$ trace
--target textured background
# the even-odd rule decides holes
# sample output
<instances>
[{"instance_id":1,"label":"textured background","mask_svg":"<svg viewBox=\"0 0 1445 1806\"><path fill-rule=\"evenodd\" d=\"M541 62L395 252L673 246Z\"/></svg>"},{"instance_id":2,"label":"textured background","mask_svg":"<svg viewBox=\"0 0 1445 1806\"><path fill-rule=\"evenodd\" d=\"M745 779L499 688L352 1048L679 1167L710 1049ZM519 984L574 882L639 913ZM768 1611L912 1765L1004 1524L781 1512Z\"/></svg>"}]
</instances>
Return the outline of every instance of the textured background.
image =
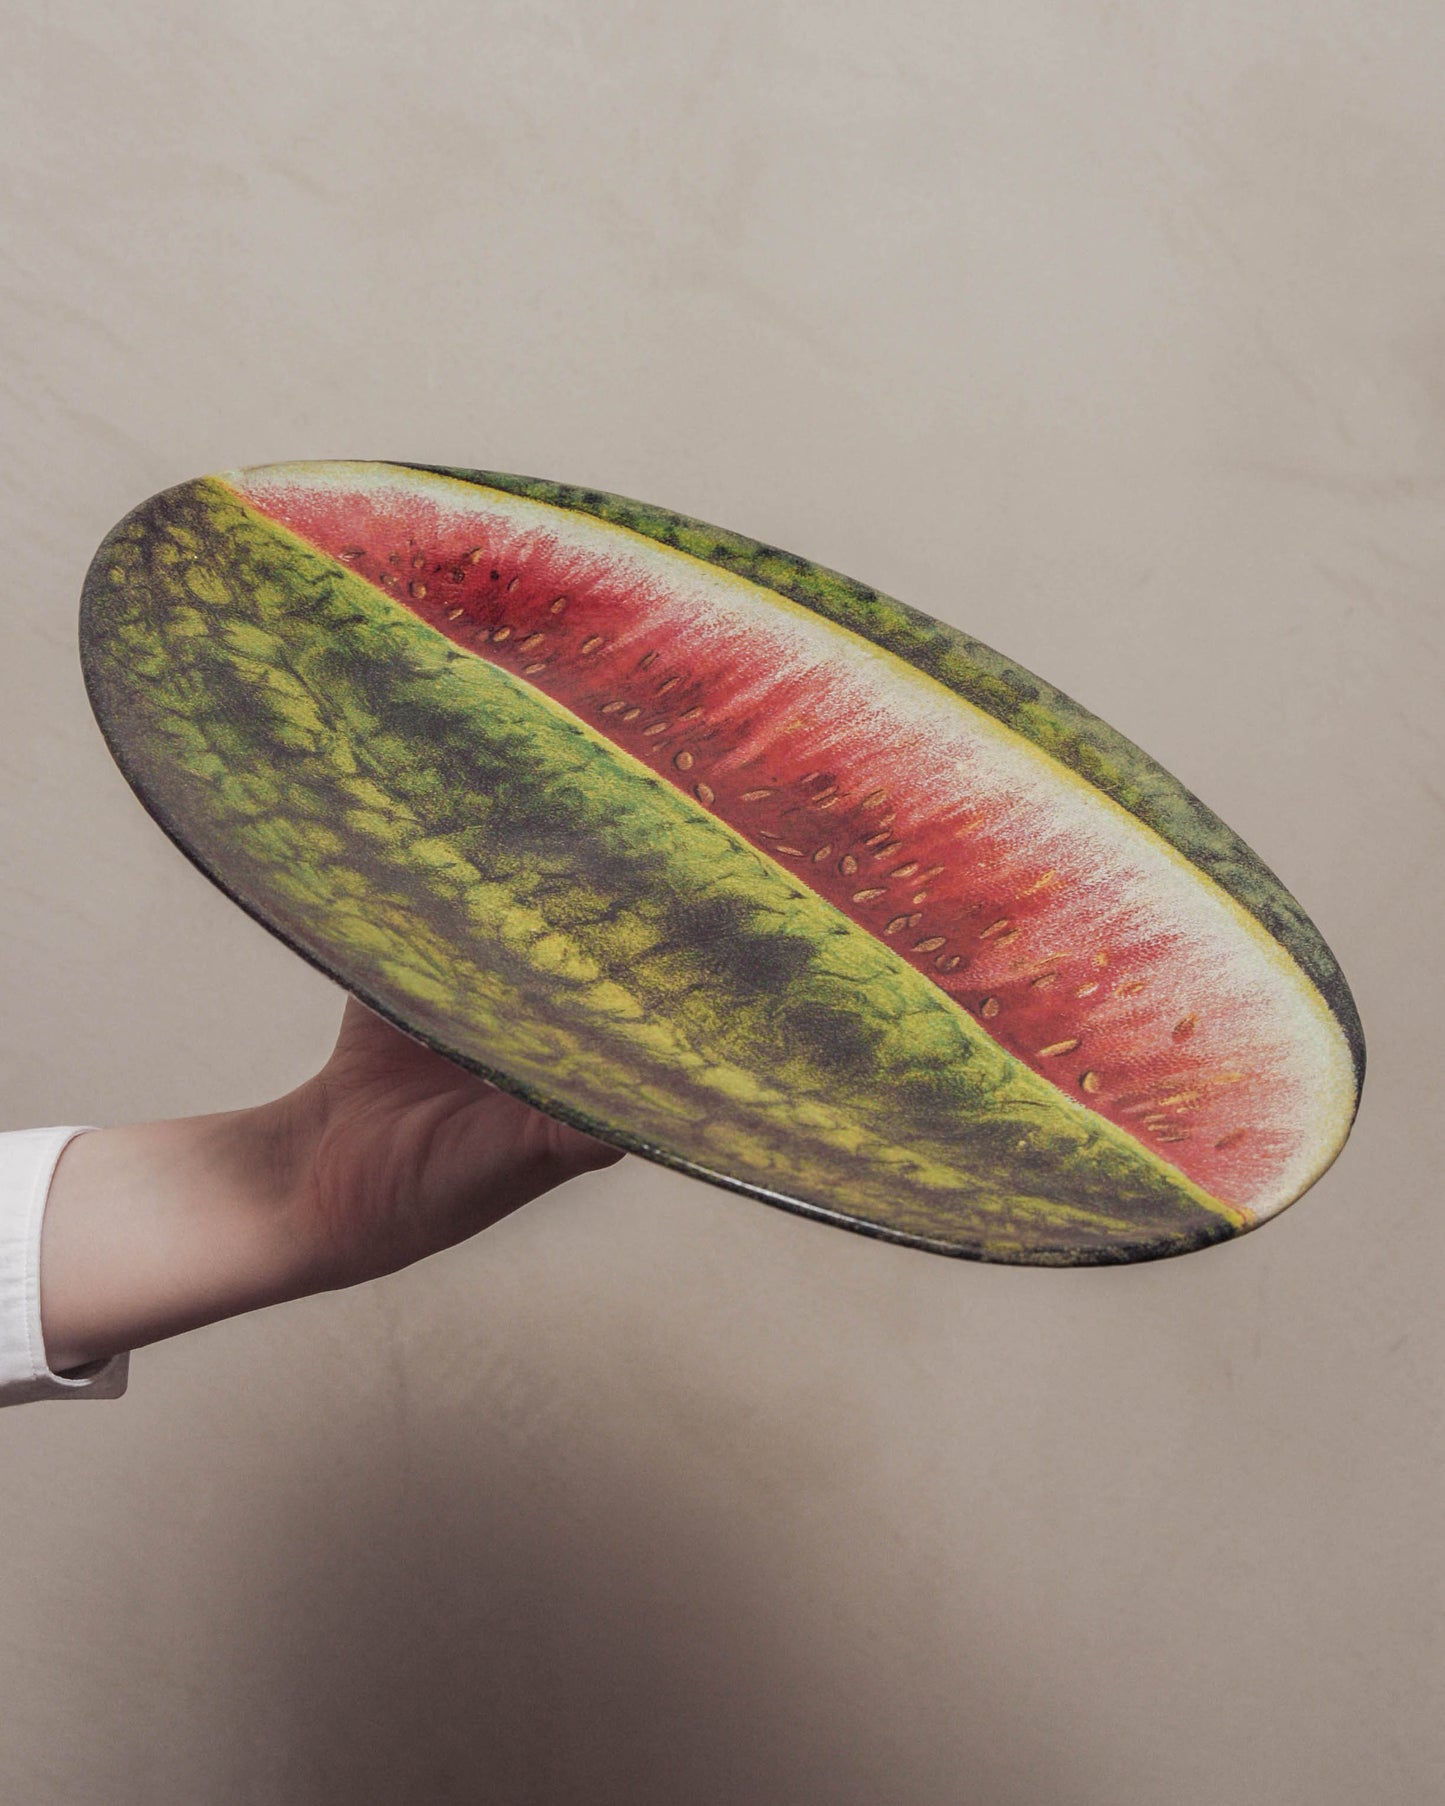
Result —
<instances>
[{"instance_id":1,"label":"textured background","mask_svg":"<svg viewBox=\"0 0 1445 1806\"><path fill-rule=\"evenodd\" d=\"M586 4L11 4L2 5L5 658L0 663L0 1123L114 1121L235 1105L290 1086L324 1056L340 999L196 877L134 805L90 725L73 649L75 597L91 549L132 502L176 480L238 462L343 454L487 464L628 491L790 546L958 622L1064 685L1202 792L1304 899L1353 980L1372 1054L1362 1119L1343 1159L1303 1204L1252 1239L1142 1270L1057 1273L957 1265L832 1232L633 1162L555 1193L470 1246L356 1293L308 1301L136 1354L125 1401L7 1412L0 1432L0 1797L30 1806L451 1801L939 1806L1417 1806L1442 1772L1441 1124L1441 579L1445 556L1445 13L1424 1L1243 4Z\"/></svg>"}]
</instances>

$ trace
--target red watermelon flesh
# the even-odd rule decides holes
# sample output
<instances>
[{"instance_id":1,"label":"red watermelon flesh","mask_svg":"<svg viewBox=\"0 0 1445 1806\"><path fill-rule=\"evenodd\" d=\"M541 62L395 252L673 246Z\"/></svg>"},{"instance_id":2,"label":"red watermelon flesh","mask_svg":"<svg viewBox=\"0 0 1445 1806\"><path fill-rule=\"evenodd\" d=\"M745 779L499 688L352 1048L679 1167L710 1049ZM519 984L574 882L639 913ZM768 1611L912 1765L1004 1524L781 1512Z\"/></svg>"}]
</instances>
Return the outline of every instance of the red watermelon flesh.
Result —
<instances>
[{"instance_id":1,"label":"red watermelon flesh","mask_svg":"<svg viewBox=\"0 0 1445 1806\"><path fill-rule=\"evenodd\" d=\"M1349 1051L1333 1016L1287 952L1245 911L1160 836L1038 748L899 658L783 597L624 528L543 502L389 466L334 465L239 472L227 480L250 505L372 583L458 645L530 683L678 788L933 980L1012 1054L1062 1091L1113 1122L1218 1200L1260 1217L1292 1200L1333 1156L1354 1095Z\"/></svg>"}]
</instances>

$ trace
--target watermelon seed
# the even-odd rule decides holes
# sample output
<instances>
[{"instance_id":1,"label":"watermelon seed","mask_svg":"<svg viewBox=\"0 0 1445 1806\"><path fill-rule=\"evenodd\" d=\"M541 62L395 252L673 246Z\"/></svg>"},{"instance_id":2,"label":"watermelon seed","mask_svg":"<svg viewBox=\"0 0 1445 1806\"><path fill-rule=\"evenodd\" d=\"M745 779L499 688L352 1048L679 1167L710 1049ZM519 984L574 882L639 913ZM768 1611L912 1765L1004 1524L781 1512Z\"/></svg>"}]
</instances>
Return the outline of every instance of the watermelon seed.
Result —
<instances>
[{"instance_id":1,"label":"watermelon seed","mask_svg":"<svg viewBox=\"0 0 1445 1806\"><path fill-rule=\"evenodd\" d=\"M1000 1005L996 997L990 996L984 999L980 1007L980 1013L987 1018L993 1018L999 1013Z\"/></svg>"},{"instance_id":2,"label":"watermelon seed","mask_svg":"<svg viewBox=\"0 0 1445 1806\"><path fill-rule=\"evenodd\" d=\"M447 619L454 621L464 615L464 610L460 607L448 611Z\"/></svg>"},{"instance_id":3,"label":"watermelon seed","mask_svg":"<svg viewBox=\"0 0 1445 1806\"><path fill-rule=\"evenodd\" d=\"M548 661L544 660L538 660L527 663L523 669L523 674L530 675L546 670Z\"/></svg>"},{"instance_id":4,"label":"watermelon seed","mask_svg":"<svg viewBox=\"0 0 1445 1806\"><path fill-rule=\"evenodd\" d=\"M678 752L674 758L674 763L677 768L684 771L691 769L694 763L694 755L689 751L685 749Z\"/></svg>"},{"instance_id":5,"label":"watermelon seed","mask_svg":"<svg viewBox=\"0 0 1445 1806\"><path fill-rule=\"evenodd\" d=\"M461 566L451 566L447 572L447 581L454 585L461 585L465 580L465 572Z\"/></svg>"},{"instance_id":6,"label":"watermelon seed","mask_svg":"<svg viewBox=\"0 0 1445 1806\"><path fill-rule=\"evenodd\" d=\"M945 870L944 866L940 864L930 867L921 874L921 881L925 881L930 880L937 876Z\"/></svg>"},{"instance_id":7,"label":"watermelon seed","mask_svg":"<svg viewBox=\"0 0 1445 1806\"><path fill-rule=\"evenodd\" d=\"M851 854L845 854L838 862L840 872L847 877L853 875L858 870L858 860Z\"/></svg>"},{"instance_id":8,"label":"watermelon seed","mask_svg":"<svg viewBox=\"0 0 1445 1806\"><path fill-rule=\"evenodd\" d=\"M466 555L467 562L473 566L480 564L485 556L485 548L480 546L471 549Z\"/></svg>"},{"instance_id":9,"label":"watermelon seed","mask_svg":"<svg viewBox=\"0 0 1445 1806\"><path fill-rule=\"evenodd\" d=\"M1035 881L1016 893L1016 897L1021 899L1039 893L1053 884L1058 878L1057 870L1051 868Z\"/></svg>"},{"instance_id":10,"label":"watermelon seed","mask_svg":"<svg viewBox=\"0 0 1445 1806\"><path fill-rule=\"evenodd\" d=\"M743 802L756 802L774 794L772 789L755 789L742 793Z\"/></svg>"},{"instance_id":11,"label":"watermelon seed","mask_svg":"<svg viewBox=\"0 0 1445 1806\"><path fill-rule=\"evenodd\" d=\"M518 645L518 650L523 652L535 649L543 643L545 636L539 632L533 632L520 641Z\"/></svg>"},{"instance_id":12,"label":"watermelon seed","mask_svg":"<svg viewBox=\"0 0 1445 1806\"><path fill-rule=\"evenodd\" d=\"M500 577L500 572L496 569L492 569L490 572L490 581L499 581Z\"/></svg>"},{"instance_id":13,"label":"watermelon seed","mask_svg":"<svg viewBox=\"0 0 1445 1806\"><path fill-rule=\"evenodd\" d=\"M603 705L600 712L604 715L613 714L623 709L626 705L625 700L615 699Z\"/></svg>"},{"instance_id":14,"label":"watermelon seed","mask_svg":"<svg viewBox=\"0 0 1445 1806\"><path fill-rule=\"evenodd\" d=\"M987 928L980 932L978 939L987 940L996 937L1009 928L1009 918L999 918Z\"/></svg>"},{"instance_id":15,"label":"watermelon seed","mask_svg":"<svg viewBox=\"0 0 1445 1806\"><path fill-rule=\"evenodd\" d=\"M568 598L564 595L557 597L550 605L549 612L555 615L563 612L567 606Z\"/></svg>"},{"instance_id":16,"label":"watermelon seed","mask_svg":"<svg viewBox=\"0 0 1445 1806\"><path fill-rule=\"evenodd\" d=\"M950 972L958 968L961 962L961 956L955 952L950 954L940 954L935 961L935 965L938 969Z\"/></svg>"},{"instance_id":17,"label":"watermelon seed","mask_svg":"<svg viewBox=\"0 0 1445 1806\"><path fill-rule=\"evenodd\" d=\"M602 636L594 634L582 642L580 652L584 655L588 655L596 651L603 643Z\"/></svg>"},{"instance_id":18,"label":"watermelon seed","mask_svg":"<svg viewBox=\"0 0 1445 1806\"><path fill-rule=\"evenodd\" d=\"M680 723L690 722L703 716L705 710L700 706L693 706L678 717Z\"/></svg>"},{"instance_id":19,"label":"watermelon seed","mask_svg":"<svg viewBox=\"0 0 1445 1806\"><path fill-rule=\"evenodd\" d=\"M701 782L695 786L695 795L706 805L711 805L715 800L715 792L708 784Z\"/></svg>"},{"instance_id":20,"label":"watermelon seed","mask_svg":"<svg viewBox=\"0 0 1445 1806\"><path fill-rule=\"evenodd\" d=\"M1100 950L1093 955L1093 962L1095 966L1101 969L1107 966L1109 962L1109 956L1106 951Z\"/></svg>"},{"instance_id":21,"label":"watermelon seed","mask_svg":"<svg viewBox=\"0 0 1445 1806\"><path fill-rule=\"evenodd\" d=\"M643 655L638 664L638 669L643 670L647 669L656 661L658 654L655 649Z\"/></svg>"},{"instance_id":22,"label":"watermelon seed","mask_svg":"<svg viewBox=\"0 0 1445 1806\"><path fill-rule=\"evenodd\" d=\"M1074 993L1076 997L1081 998L1088 996L1095 992L1100 988L1097 982L1092 982L1077 988Z\"/></svg>"},{"instance_id":23,"label":"watermelon seed","mask_svg":"<svg viewBox=\"0 0 1445 1806\"><path fill-rule=\"evenodd\" d=\"M890 936L900 931L908 925L909 918L903 914L889 920L885 927L884 932Z\"/></svg>"},{"instance_id":24,"label":"watermelon seed","mask_svg":"<svg viewBox=\"0 0 1445 1806\"><path fill-rule=\"evenodd\" d=\"M1039 1057L1053 1057L1074 1051L1080 1046L1079 1038L1070 1038L1059 1042L1053 1043L1039 1050Z\"/></svg>"},{"instance_id":25,"label":"watermelon seed","mask_svg":"<svg viewBox=\"0 0 1445 1806\"><path fill-rule=\"evenodd\" d=\"M914 875L918 869L918 861L913 861L895 869L891 875L895 878L906 878Z\"/></svg>"},{"instance_id":26,"label":"watermelon seed","mask_svg":"<svg viewBox=\"0 0 1445 1806\"><path fill-rule=\"evenodd\" d=\"M1187 1131L1179 1130L1157 1132L1156 1139L1164 1143L1176 1143L1187 1139Z\"/></svg>"},{"instance_id":27,"label":"watermelon seed","mask_svg":"<svg viewBox=\"0 0 1445 1806\"><path fill-rule=\"evenodd\" d=\"M874 858L879 861L893 857L902 848L902 841L892 840L878 849L874 854Z\"/></svg>"},{"instance_id":28,"label":"watermelon seed","mask_svg":"<svg viewBox=\"0 0 1445 1806\"><path fill-rule=\"evenodd\" d=\"M670 724L667 718L656 721L643 730L644 737L654 737L666 731Z\"/></svg>"},{"instance_id":29,"label":"watermelon seed","mask_svg":"<svg viewBox=\"0 0 1445 1806\"><path fill-rule=\"evenodd\" d=\"M935 935L926 938L915 944L914 950L920 952L934 952L945 944L945 936Z\"/></svg>"},{"instance_id":30,"label":"watermelon seed","mask_svg":"<svg viewBox=\"0 0 1445 1806\"><path fill-rule=\"evenodd\" d=\"M1094 1094L1101 1089L1101 1081L1097 1072L1091 1069L1083 1072L1080 1076L1079 1082L1081 1089L1087 1093Z\"/></svg>"},{"instance_id":31,"label":"watermelon seed","mask_svg":"<svg viewBox=\"0 0 1445 1806\"><path fill-rule=\"evenodd\" d=\"M641 712L640 707L631 707L624 712L621 718L623 722L630 722L637 718Z\"/></svg>"},{"instance_id":32,"label":"watermelon seed","mask_svg":"<svg viewBox=\"0 0 1445 1806\"><path fill-rule=\"evenodd\" d=\"M882 888L864 888L853 893L852 902L861 903L869 902L886 894Z\"/></svg>"},{"instance_id":33,"label":"watermelon seed","mask_svg":"<svg viewBox=\"0 0 1445 1806\"><path fill-rule=\"evenodd\" d=\"M398 551L392 551L388 556L388 564L397 565L401 563L401 553Z\"/></svg>"},{"instance_id":34,"label":"watermelon seed","mask_svg":"<svg viewBox=\"0 0 1445 1806\"><path fill-rule=\"evenodd\" d=\"M673 675L662 682L657 689L657 694L661 696L667 694L680 683L681 679L679 675Z\"/></svg>"},{"instance_id":35,"label":"watermelon seed","mask_svg":"<svg viewBox=\"0 0 1445 1806\"><path fill-rule=\"evenodd\" d=\"M803 857L803 849L779 842L777 847L777 851L782 854L799 857Z\"/></svg>"},{"instance_id":36,"label":"watermelon seed","mask_svg":"<svg viewBox=\"0 0 1445 1806\"><path fill-rule=\"evenodd\" d=\"M835 793L821 800L815 800L815 806L820 810L829 810L837 806L843 800L839 794Z\"/></svg>"},{"instance_id":37,"label":"watermelon seed","mask_svg":"<svg viewBox=\"0 0 1445 1806\"><path fill-rule=\"evenodd\" d=\"M887 831L876 834L863 842L864 846L870 849L876 848L889 838Z\"/></svg>"},{"instance_id":38,"label":"watermelon seed","mask_svg":"<svg viewBox=\"0 0 1445 1806\"><path fill-rule=\"evenodd\" d=\"M825 843L814 852L813 857L814 862L821 862L830 856L832 848L830 843Z\"/></svg>"},{"instance_id":39,"label":"watermelon seed","mask_svg":"<svg viewBox=\"0 0 1445 1806\"><path fill-rule=\"evenodd\" d=\"M925 890L913 894L911 901L915 904L922 904L927 900L929 893Z\"/></svg>"},{"instance_id":40,"label":"watermelon seed","mask_svg":"<svg viewBox=\"0 0 1445 1806\"><path fill-rule=\"evenodd\" d=\"M1224 1150L1238 1144L1248 1133L1247 1129L1241 1128L1229 1132L1214 1143L1215 1150Z\"/></svg>"},{"instance_id":41,"label":"watermelon seed","mask_svg":"<svg viewBox=\"0 0 1445 1806\"><path fill-rule=\"evenodd\" d=\"M1123 981L1114 988L1114 995L1121 997L1136 995L1144 989L1144 981L1137 979Z\"/></svg>"},{"instance_id":42,"label":"watermelon seed","mask_svg":"<svg viewBox=\"0 0 1445 1806\"><path fill-rule=\"evenodd\" d=\"M1040 975L1031 981L1032 987L1040 989L1051 987L1056 982L1058 975L1054 970Z\"/></svg>"},{"instance_id":43,"label":"watermelon seed","mask_svg":"<svg viewBox=\"0 0 1445 1806\"><path fill-rule=\"evenodd\" d=\"M493 630L491 637L494 642L500 643L506 640L511 635L511 627L504 625Z\"/></svg>"},{"instance_id":44,"label":"watermelon seed","mask_svg":"<svg viewBox=\"0 0 1445 1806\"><path fill-rule=\"evenodd\" d=\"M422 571L426 569L428 561L424 554L418 552L413 554L411 561L411 567L417 571Z\"/></svg>"},{"instance_id":45,"label":"watermelon seed","mask_svg":"<svg viewBox=\"0 0 1445 1806\"><path fill-rule=\"evenodd\" d=\"M366 556L365 549L358 545L349 545L342 548L340 555L343 560L349 562L356 562Z\"/></svg>"},{"instance_id":46,"label":"watermelon seed","mask_svg":"<svg viewBox=\"0 0 1445 1806\"><path fill-rule=\"evenodd\" d=\"M1190 1012L1179 1019L1174 1026L1172 1032L1172 1038L1177 1041L1186 1039L1192 1035L1197 1027L1198 1019L1197 1013Z\"/></svg>"},{"instance_id":47,"label":"watermelon seed","mask_svg":"<svg viewBox=\"0 0 1445 1806\"><path fill-rule=\"evenodd\" d=\"M859 806L865 810L873 810L880 806L887 801L888 793L884 790L880 789L872 792L862 800Z\"/></svg>"}]
</instances>

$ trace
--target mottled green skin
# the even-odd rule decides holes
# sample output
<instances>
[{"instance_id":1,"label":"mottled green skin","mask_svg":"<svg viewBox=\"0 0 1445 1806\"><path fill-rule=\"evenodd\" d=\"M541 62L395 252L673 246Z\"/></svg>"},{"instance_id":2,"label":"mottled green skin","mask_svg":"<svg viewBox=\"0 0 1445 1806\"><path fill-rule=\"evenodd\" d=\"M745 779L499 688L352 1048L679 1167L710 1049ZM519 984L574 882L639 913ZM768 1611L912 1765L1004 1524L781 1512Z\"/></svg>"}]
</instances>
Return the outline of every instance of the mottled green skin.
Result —
<instances>
[{"instance_id":1,"label":"mottled green skin","mask_svg":"<svg viewBox=\"0 0 1445 1806\"><path fill-rule=\"evenodd\" d=\"M85 674L97 715L126 775L167 831L207 873L292 945L412 1031L558 1115L654 1158L800 1210L943 1251L1005 1261L1076 1264L1175 1254L1237 1232L1242 1219L1201 1195L1171 1167L1013 1060L938 988L699 806L524 683L456 647L366 583L207 481L172 490L136 511L106 540L87 577L81 630Z\"/></svg>"},{"instance_id":2,"label":"mottled green skin","mask_svg":"<svg viewBox=\"0 0 1445 1806\"><path fill-rule=\"evenodd\" d=\"M650 505L598 491L502 473L417 465L467 482L520 495L604 519L713 563L805 606L895 654L1027 738L1075 771L1158 833L1260 921L1313 981L1335 1015L1350 1045L1358 1082L1363 1080L1365 1056L1361 1025L1347 984L1331 951L1299 904L1252 850L1206 805L1133 743L1057 689L973 638L861 583L762 543Z\"/></svg>"}]
</instances>

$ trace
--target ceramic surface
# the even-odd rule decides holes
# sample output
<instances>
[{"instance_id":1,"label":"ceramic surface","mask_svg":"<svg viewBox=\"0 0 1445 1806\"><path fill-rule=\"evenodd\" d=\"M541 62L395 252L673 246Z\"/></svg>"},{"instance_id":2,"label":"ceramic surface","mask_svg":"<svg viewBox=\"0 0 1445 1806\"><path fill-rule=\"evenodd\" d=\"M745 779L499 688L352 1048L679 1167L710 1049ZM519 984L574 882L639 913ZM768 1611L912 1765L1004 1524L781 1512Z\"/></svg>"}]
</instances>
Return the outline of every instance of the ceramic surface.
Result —
<instances>
[{"instance_id":1,"label":"ceramic surface","mask_svg":"<svg viewBox=\"0 0 1445 1806\"><path fill-rule=\"evenodd\" d=\"M788 553L627 498L494 473L337 463L246 469L167 490L120 523L98 553L86 585L82 641L90 696L115 755L148 809L189 856L262 923L402 1027L551 1112L647 1157L814 1216L946 1253L1071 1265L1179 1254L1249 1228L1298 1197L1336 1155L1354 1114L1364 1046L1344 978L1305 913L1247 846L1145 754L1070 699L957 630Z\"/></svg>"}]
</instances>

